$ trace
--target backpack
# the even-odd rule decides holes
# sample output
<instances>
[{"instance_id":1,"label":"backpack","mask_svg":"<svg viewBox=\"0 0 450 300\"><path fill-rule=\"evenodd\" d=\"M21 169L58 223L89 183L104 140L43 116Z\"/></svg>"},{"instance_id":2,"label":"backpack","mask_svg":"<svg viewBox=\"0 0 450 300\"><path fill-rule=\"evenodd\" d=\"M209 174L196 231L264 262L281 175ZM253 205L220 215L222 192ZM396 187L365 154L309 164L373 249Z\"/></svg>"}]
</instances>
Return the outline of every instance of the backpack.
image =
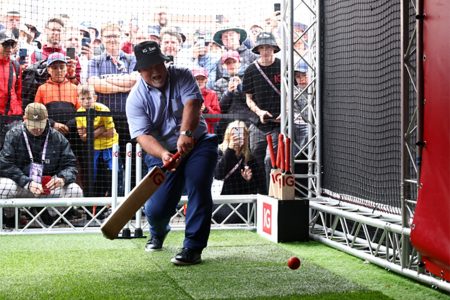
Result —
<instances>
[{"instance_id":1,"label":"backpack","mask_svg":"<svg viewBox=\"0 0 450 300\"><path fill-rule=\"evenodd\" d=\"M47 70L47 63L46 59L44 60L40 60L33 64L28 66L22 73L22 100L24 109L29 103L33 103L39 86L46 82L50 76ZM36 59L38 56L36 54Z\"/></svg>"}]
</instances>

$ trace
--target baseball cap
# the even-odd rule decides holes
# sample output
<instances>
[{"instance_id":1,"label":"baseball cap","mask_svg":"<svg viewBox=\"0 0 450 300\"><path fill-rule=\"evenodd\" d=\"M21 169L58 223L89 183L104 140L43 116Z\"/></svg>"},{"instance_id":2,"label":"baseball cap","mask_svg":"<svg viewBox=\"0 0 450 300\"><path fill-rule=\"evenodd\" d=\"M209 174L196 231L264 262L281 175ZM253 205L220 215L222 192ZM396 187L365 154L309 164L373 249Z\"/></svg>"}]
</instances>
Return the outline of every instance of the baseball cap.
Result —
<instances>
[{"instance_id":1,"label":"baseball cap","mask_svg":"<svg viewBox=\"0 0 450 300\"><path fill-rule=\"evenodd\" d=\"M202 77L208 78L208 74L207 70L201 67L197 68L194 68L192 71L193 76L195 77L200 76L204 76Z\"/></svg>"},{"instance_id":2,"label":"baseball cap","mask_svg":"<svg viewBox=\"0 0 450 300\"><path fill-rule=\"evenodd\" d=\"M223 64L225 63L227 59L231 58L239 62L240 61L240 57L238 52L234 50L229 50L225 52L224 52L221 57L221 63Z\"/></svg>"},{"instance_id":3,"label":"baseball cap","mask_svg":"<svg viewBox=\"0 0 450 300\"><path fill-rule=\"evenodd\" d=\"M305 31L307 28L306 24L305 24L298 22L294 22L294 29Z\"/></svg>"},{"instance_id":4,"label":"baseball cap","mask_svg":"<svg viewBox=\"0 0 450 300\"><path fill-rule=\"evenodd\" d=\"M48 117L48 113L46 108L43 104L39 103L29 103L25 109L25 111L24 115L26 119L26 125L27 129L31 130L32 129L45 129L46 126L48 122L47 123Z\"/></svg>"},{"instance_id":5,"label":"baseball cap","mask_svg":"<svg viewBox=\"0 0 450 300\"><path fill-rule=\"evenodd\" d=\"M9 41L17 42L16 38L15 37L11 31L5 29L0 31L0 44L4 44L2 43Z\"/></svg>"},{"instance_id":6,"label":"baseball cap","mask_svg":"<svg viewBox=\"0 0 450 300\"><path fill-rule=\"evenodd\" d=\"M158 29L154 26L148 26L148 35L150 36L154 36L159 38L160 37L160 33Z\"/></svg>"},{"instance_id":7,"label":"baseball cap","mask_svg":"<svg viewBox=\"0 0 450 300\"><path fill-rule=\"evenodd\" d=\"M169 60L169 58L162 53L158 43L151 41L145 41L138 44L134 47L134 51L136 58L136 64L134 70L144 69L149 67Z\"/></svg>"},{"instance_id":8,"label":"baseball cap","mask_svg":"<svg viewBox=\"0 0 450 300\"><path fill-rule=\"evenodd\" d=\"M305 61L301 60L295 65L294 69L294 73L295 72L307 73L308 71L308 67Z\"/></svg>"},{"instance_id":9,"label":"baseball cap","mask_svg":"<svg viewBox=\"0 0 450 300\"><path fill-rule=\"evenodd\" d=\"M49 66L53 63L58 61L62 62L67 63L65 55L63 53L55 52L51 54L50 54L47 59L47 65Z\"/></svg>"}]
</instances>

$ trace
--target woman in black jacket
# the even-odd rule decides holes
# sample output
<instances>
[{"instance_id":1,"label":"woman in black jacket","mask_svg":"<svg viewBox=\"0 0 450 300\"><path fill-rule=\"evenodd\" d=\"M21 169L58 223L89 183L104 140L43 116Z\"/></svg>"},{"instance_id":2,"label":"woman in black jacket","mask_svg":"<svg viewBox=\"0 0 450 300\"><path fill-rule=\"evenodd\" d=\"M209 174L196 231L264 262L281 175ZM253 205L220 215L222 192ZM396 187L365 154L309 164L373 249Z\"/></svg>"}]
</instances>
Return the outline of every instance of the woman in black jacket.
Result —
<instances>
[{"instance_id":1,"label":"woman in black jacket","mask_svg":"<svg viewBox=\"0 0 450 300\"><path fill-rule=\"evenodd\" d=\"M249 149L249 134L248 129L243 121L235 120L228 125L224 135L224 139L223 143L219 145L219 158L215 173L215 178L219 180L225 180L221 195L240 194L252 194L256 193L256 182L255 178L259 175L256 169L256 162L252 156Z\"/></svg>"},{"instance_id":2,"label":"woman in black jacket","mask_svg":"<svg viewBox=\"0 0 450 300\"><path fill-rule=\"evenodd\" d=\"M227 127L225 131L223 143L219 145L219 158L215 172L215 179L224 181L221 195L255 194L257 191L257 178L261 171L257 170L257 165L249 150L249 132L247 127L243 121L236 120L230 123ZM230 214L231 210L228 206L224 206L215 213L213 217L216 222L221 223ZM235 213L227 219L226 223L242 223L244 220ZM238 211L245 219L247 212L247 205L243 204L239 207ZM234 208L238 204L233 204Z\"/></svg>"}]
</instances>

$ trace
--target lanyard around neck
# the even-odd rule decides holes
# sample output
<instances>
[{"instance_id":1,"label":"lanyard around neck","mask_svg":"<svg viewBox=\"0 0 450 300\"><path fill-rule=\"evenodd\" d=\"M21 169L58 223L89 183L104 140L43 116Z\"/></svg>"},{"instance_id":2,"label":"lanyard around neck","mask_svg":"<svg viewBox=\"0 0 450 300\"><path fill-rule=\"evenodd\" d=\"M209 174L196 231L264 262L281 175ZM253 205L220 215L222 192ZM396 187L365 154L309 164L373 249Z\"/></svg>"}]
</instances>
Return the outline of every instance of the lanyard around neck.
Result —
<instances>
[{"instance_id":1,"label":"lanyard around neck","mask_svg":"<svg viewBox=\"0 0 450 300\"><path fill-rule=\"evenodd\" d=\"M33 156L28 138L26 132L24 124L23 127L23 134L28 152L31 162L34 162ZM47 133L43 148L42 152L42 156L41 160L42 164L43 164L45 160L47 147L50 129L49 129Z\"/></svg>"}]
</instances>

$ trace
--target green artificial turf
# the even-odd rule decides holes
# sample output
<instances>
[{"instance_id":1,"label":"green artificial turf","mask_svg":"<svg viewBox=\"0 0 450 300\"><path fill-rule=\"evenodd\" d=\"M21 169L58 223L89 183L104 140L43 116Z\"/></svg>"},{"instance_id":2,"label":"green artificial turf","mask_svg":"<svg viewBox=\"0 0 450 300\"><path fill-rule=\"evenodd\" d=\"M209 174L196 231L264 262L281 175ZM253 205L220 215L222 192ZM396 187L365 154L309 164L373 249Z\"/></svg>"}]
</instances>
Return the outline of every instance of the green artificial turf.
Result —
<instances>
[{"instance_id":1,"label":"green artificial turf","mask_svg":"<svg viewBox=\"0 0 450 300\"><path fill-rule=\"evenodd\" d=\"M445 294L384 270L343 253L314 242L283 244L275 244L250 231L212 231L209 246L204 252L202 264L188 267L178 267L171 264L170 259L182 246L183 232L170 232L165 244L164 251L149 253L143 251L145 239L120 240L108 241L99 234L73 235L38 235L0 236L0 299L301 299L448 299ZM286 264L288 257L297 255L303 261L299 270L290 270Z\"/></svg>"}]
</instances>

